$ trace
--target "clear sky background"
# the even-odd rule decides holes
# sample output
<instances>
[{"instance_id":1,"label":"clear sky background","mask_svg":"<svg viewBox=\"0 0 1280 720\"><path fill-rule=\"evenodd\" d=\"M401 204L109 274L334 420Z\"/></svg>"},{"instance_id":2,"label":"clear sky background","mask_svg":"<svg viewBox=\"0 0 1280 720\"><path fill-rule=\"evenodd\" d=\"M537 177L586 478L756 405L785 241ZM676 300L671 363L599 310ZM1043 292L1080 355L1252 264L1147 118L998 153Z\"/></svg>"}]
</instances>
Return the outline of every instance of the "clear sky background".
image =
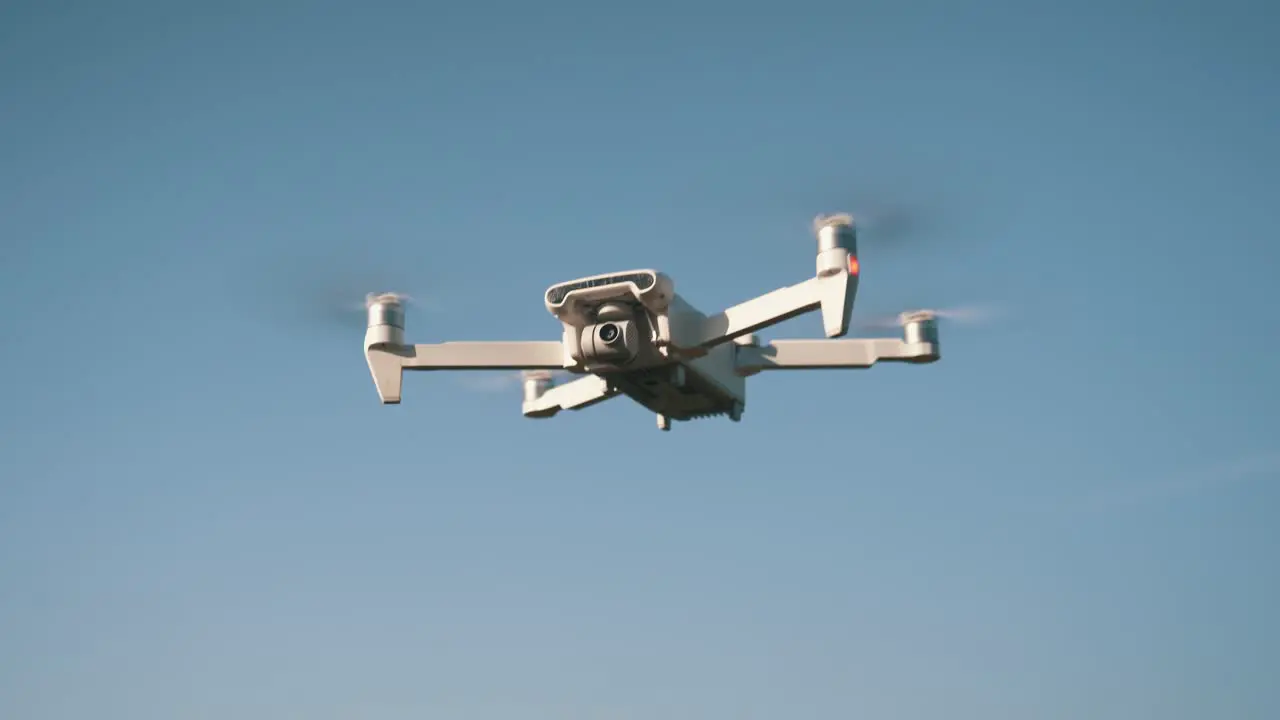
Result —
<instances>
[{"instance_id":1,"label":"clear sky background","mask_svg":"<svg viewBox=\"0 0 1280 720\"><path fill-rule=\"evenodd\" d=\"M1280 716L1280 530L1276 209L1280 198L1280 58L1274 2L523 3L273 2L9 2L0 7L0 650L0 717L27 720L466 718L472 720L879 718L1272 718ZM917 232L905 242L865 229L860 312L981 303L1003 311L987 324L944 324L942 363L851 372L774 374L752 380L745 419L680 424L664 435L644 409L622 400L541 423L520 417L518 391L455 375L409 375L401 407L380 407L361 354L362 329L318 322L319 296L368 276L425 299L408 320L412 340L558 338L540 294L553 283L595 273L654 266L708 312L812 275L815 213L910 206ZM820 337L819 318L791 320L768 336Z\"/></svg>"}]
</instances>

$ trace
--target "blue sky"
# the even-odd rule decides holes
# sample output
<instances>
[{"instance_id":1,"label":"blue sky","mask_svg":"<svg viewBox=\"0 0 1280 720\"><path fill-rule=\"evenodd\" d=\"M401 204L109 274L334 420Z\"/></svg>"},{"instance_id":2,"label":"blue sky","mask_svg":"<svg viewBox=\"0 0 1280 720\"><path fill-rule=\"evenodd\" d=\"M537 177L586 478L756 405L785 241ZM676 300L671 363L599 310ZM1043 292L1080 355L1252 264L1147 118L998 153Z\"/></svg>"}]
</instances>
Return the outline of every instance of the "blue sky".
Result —
<instances>
[{"instance_id":1,"label":"blue sky","mask_svg":"<svg viewBox=\"0 0 1280 720\"><path fill-rule=\"evenodd\" d=\"M0 368L0 716L33 719L266 718L673 719L820 717L1265 718L1280 714L1277 534L1279 459L1274 302L1280 151L1276 10L1263 3L931 2L819 5L391 3L5 3L0 22ZM359 351L362 331L315 323L305 306L331 276L374 278L427 300L408 320L413 340L556 338L540 293L556 281L634 267L657 267L707 312L810 275L813 214L909 205L920 222L913 243L864 238L859 313L982 302L1004 311L996 322L943 325L943 362L862 372L773 374L752 381L745 420L682 424L662 435L644 410L621 400L542 423L520 417L518 389L479 393L460 376L411 375L401 407L380 407ZM768 336L820 337L817 316L792 320Z\"/></svg>"}]
</instances>

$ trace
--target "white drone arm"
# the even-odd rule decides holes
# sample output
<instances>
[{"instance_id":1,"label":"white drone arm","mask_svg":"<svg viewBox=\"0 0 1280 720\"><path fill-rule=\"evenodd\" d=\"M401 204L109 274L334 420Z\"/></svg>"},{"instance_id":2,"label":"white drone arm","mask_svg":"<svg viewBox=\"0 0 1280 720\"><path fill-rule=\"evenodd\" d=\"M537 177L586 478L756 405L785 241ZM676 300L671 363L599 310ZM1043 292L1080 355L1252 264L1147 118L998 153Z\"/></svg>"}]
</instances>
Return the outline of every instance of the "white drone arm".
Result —
<instances>
[{"instance_id":1,"label":"white drone arm","mask_svg":"<svg viewBox=\"0 0 1280 720\"><path fill-rule=\"evenodd\" d=\"M565 367L565 351L560 341L492 342L452 342L424 345L408 345L404 343L404 307L399 297L388 294L368 298L368 323L365 339L365 355L379 395L384 404L400 403L403 370L510 370L559 369Z\"/></svg>"},{"instance_id":2,"label":"white drone arm","mask_svg":"<svg viewBox=\"0 0 1280 720\"><path fill-rule=\"evenodd\" d=\"M879 362L931 363L941 358L936 321L928 312L904 318L904 339L884 338L845 340L779 340L762 346L744 345L737 348L735 368L738 375L749 376L765 370L860 368L868 368Z\"/></svg>"},{"instance_id":3,"label":"white drone arm","mask_svg":"<svg viewBox=\"0 0 1280 720\"><path fill-rule=\"evenodd\" d=\"M704 319L693 344L702 348L708 348L760 330L821 308L825 333L828 338L840 337L847 333L857 286L857 276L844 271L832 275L815 277L793 286L782 288L731 307L720 313Z\"/></svg>"},{"instance_id":4,"label":"white drone arm","mask_svg":"<svg viewBox=\"0 0 1280 720\"><path fill-rule=\"evenodd\" d=\"M938 359L934 344L912 345L898 339L859 339L855 340L781 340L758 347L743 347L739 349L736 369L740 375L750 375L766 370L803 369L868 368L879 362L892 361L918 363L931 362Z\"/></svg>"},{"instance_id":5,"label":"white drone arm","mask_svg":"<svg viewBox=\"0 0 1280 720\"><path fill-rule=\"evenodd\" d=\"M453 342L423 345L398 345L383 343L366 343L366 356L379 396L384 404L399 404L401 397L402 373L406 370L510 370L561 369L564 365L563 347L559 341L531 341L527 342Z\"/></svg>"},{"instance_id":6,"label":"white drone arm","mask_svg":"<svg viewBox=\"0 0 1280 720\"><path fill-rule=\"evenodd\" d=\"M813 310L821 310L825 335L829 338L841 337L847 333L858 285L859 271L856 246L856 234L851 216L838 215L815 219L818 248L815 276L798 284L782 288L731 307L718 314L706 317L691 313L677 323L678 329L673 335L673 343L679 350L696 355L711 347L777 324Z\"/></svg>"},{"instance_id":7,"label":"white drone arm","mask_svg":"<svg viewBox=\"0 0 1280 720\"><path fill-rule=\"evenodd\" d=\"M602 378L593 375L574 380L565 384L551 387L541 384L544 378L537 376L526 378L525 392L526 396L522 409L524 416L534 418L545 418L553 416L561 410L578 410L595 405L617 395L618 391L614 389Z\"/></svg>"}]
</instances>

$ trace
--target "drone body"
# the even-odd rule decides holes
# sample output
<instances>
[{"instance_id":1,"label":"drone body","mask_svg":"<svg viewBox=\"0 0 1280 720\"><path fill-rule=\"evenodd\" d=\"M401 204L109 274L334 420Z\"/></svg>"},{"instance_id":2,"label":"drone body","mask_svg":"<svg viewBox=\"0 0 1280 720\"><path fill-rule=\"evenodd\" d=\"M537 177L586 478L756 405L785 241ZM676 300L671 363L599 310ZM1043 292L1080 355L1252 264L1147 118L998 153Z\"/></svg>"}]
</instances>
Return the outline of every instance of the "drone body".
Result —
<instances>
[{"instance_id":1,"label":"drone body","mask_svg":"<svg viewBox=\"0 0 1280 720\"><path fill-rule=\"evenodd\" d=\"M936 320L929 312L902 315L903 338L836 340L847 333L859 280L855 229L849 216L820 217L814 224L818 240L817 268L814 277L707 316L679 297L670 278L651 269L587 277L554 285L545 294L545 307L564 327L559 341L509 342L452 342L430 345L405 345L403 304L395 294L369 297L365 352L382 403L400 403L403 370L524 370L523 414L532 418L548 418L563 410L579 410L622 394L655 413L660 430L669 430L671 422L724 415L737 422L746 407L746 379L764 370L841 368L867 368L879 362L931 363L940 358ZM781 340L760 346L754 332L816 309L822 316L826 340ZM552 385L553 369L583 376L560 385Z\"/></svg>"}]
</instances>

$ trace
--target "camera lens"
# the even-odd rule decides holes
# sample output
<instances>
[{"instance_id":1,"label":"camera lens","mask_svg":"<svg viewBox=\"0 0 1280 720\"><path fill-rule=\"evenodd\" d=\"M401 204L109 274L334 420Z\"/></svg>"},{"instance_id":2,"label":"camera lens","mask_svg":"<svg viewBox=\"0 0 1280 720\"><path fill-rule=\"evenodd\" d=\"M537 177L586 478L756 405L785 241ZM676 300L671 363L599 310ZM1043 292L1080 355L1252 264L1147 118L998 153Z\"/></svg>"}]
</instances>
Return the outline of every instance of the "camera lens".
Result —
<instances>
[{"instance_id":1,"label":"camera lens","mask_svg":"<svg viewBox=\"0 0 1280 720\"><path fill-rule=\"evenodd\" d=\"M614 323L607 323L600 326L599 331L599 339L606 343L611 343L619 337L619 328Z\"/></svg>"}]
</instances>

